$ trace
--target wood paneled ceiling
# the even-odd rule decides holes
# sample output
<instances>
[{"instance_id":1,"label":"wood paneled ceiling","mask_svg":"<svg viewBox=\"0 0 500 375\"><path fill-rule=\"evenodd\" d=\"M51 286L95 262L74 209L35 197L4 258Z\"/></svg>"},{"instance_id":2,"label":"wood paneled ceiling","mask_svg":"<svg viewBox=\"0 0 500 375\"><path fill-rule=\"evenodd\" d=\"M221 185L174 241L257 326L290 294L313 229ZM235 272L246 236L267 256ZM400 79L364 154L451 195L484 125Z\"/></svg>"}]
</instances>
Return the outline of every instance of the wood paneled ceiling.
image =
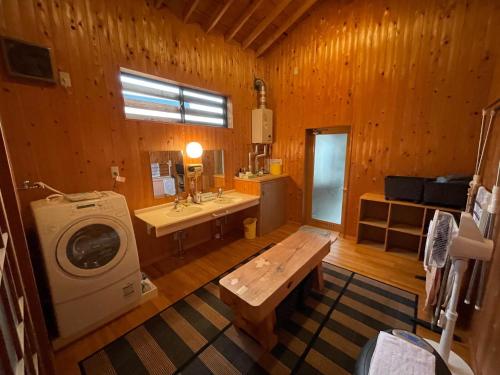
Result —
<instances>
[{"instance_id":1,"label":"wood paneled ceiling","mask_svg":"<svg viewBox=\"0 0 500 375\"><path fill-rule=\"evenodd\" d=\"M156 6L160 9L166 7L186 23L197 23L208 33L222 33L227 41L235 41L239 43L245 48L253 49L259 57L266 52L297 24L306 17L313 6L323 0L156 0Z\"/></svg>"}]
</instances>

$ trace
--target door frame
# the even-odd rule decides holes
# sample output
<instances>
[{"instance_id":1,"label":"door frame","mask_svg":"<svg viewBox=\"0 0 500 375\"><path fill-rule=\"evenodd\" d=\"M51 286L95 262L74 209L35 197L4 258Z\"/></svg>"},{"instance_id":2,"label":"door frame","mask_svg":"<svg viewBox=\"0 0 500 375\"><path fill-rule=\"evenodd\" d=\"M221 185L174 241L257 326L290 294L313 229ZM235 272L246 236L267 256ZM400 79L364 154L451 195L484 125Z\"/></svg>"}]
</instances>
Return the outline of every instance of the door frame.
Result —
<instances>
[{"instance_id":1,"label":"door frame","mask_svg":"<svg viewBox=\"0 0 500 375\"><path fill-rule=\"evenodd\" d=\"M0 211L5 211L6 216L1 219L3 228L9 235L6 258L10 262L12 275L16 275L13 286L18 280L17 291L25 299L23 321L25 321L25 353L38 354L38 369L40 375L48 375L55 374L54 355L50 341L43 312L26 237L19 204L20 200L18 195L10 157L6 141L5 132L0 119L0 187L3 206ZM5 350L0 350L0 361L4 358ZM27 369L32 365L25 363Z\"/></svg>"},{"instance_id":2,"label":"door frame","mask_svg":"<svg viewBox=\"0 0 500 375\"><path fill-rule=\"evenodd\" d=\"M306 224L344 233L346 225L350 172L352 127L348 125L340 125L338 126L331 126L319 128L312 128L306 129L305 156L305 167L304 180L305 184L304 215L304 221ZM336 224L312 218L312 198L314 171L315 141L315 137L318 132L325 134L347 134L347 141L344 180L343 197L343 202L341 220L341 224Z\"/></svg>"}]
</instances>

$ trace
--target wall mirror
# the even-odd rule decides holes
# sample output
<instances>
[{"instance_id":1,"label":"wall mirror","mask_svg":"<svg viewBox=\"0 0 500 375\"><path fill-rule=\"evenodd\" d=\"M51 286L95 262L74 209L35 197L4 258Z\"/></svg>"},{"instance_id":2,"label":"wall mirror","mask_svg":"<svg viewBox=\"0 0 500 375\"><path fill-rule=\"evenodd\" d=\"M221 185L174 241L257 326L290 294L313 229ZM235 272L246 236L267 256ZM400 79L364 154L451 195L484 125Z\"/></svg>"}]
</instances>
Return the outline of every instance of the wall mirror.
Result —
<instances>
[{"instance_id":1,"label":"wall mirror","mask_svg":"<svg viewBox=\"0 0 500 375\"><path fill-rule=\"evenodd\" d=\"M202 182L202 189L204 192L216 189L225 187L224 159L224 151L219 149L220 150L204 150L202 156L201 161L203 165Z\"/></svg>"},{"instance_id":2,"label":"wall mirror","mask_svg":"<svg viewBox=\"0 0 500 375\"><path fill-rule=\"evenodd\" d=\"M152 151L150 154L150 161L152 180L153 190L155 198L161 198L170 196L174 196L185 191L185 172L183 160L183 155L181 151Z\"/></svg>"}]
</instances>

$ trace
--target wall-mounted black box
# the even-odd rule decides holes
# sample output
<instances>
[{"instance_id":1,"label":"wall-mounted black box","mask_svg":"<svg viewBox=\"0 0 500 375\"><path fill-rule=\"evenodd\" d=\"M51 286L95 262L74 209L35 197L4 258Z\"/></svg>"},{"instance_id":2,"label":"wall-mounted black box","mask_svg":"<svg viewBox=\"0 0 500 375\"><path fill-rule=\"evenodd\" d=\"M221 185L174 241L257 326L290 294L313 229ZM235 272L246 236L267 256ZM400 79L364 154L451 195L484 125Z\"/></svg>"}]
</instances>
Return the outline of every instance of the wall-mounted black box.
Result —
<instances>
[{"instance_id":1,"label":"wall-mounted black box","mask_svg":"<svg viewBox=\"0 0 500 375\"><path fill-rule=\"evenodd\" d=\"M0 43L7 71L10 76L29 79L34 79L50 83L56 83L52 61L51 50L49 48L32 43L23 41L8 37L1 36Z\"/></svg>"}]
</instances>

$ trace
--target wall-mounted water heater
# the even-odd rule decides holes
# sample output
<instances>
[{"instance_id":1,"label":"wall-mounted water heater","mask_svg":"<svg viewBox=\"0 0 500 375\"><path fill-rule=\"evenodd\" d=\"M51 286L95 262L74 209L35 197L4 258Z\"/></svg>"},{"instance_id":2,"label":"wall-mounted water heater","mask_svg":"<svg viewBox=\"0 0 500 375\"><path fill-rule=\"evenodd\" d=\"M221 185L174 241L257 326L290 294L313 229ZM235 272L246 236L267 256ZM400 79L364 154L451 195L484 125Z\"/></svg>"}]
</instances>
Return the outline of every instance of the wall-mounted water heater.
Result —
<instances>
[{"instance_id":1,"label":"wall-mounted water heater","mask_svg":"<svg viewBox=\"0 0 500 375\"><path fill-rule=\"evenodd\" d=\"M273 111L267 108L266 107L266 90L264 81L260 79L255 79L254 84L255 88L258 92L259 97L258 102L258 108L252 110L252 144L271 144L273 141Z\"/></svg>"},{"instance_id":2,"label":"wall-mounted water heater","mask_svg":"<svg viewBox=\"0 0 500 375\"><path fill-rule=\"evenodd\" d=\"M273 111L269 109L265 108L252 109L252 143L257 144L272 144L273 120Z\"/></svg>"}]
</instances>

